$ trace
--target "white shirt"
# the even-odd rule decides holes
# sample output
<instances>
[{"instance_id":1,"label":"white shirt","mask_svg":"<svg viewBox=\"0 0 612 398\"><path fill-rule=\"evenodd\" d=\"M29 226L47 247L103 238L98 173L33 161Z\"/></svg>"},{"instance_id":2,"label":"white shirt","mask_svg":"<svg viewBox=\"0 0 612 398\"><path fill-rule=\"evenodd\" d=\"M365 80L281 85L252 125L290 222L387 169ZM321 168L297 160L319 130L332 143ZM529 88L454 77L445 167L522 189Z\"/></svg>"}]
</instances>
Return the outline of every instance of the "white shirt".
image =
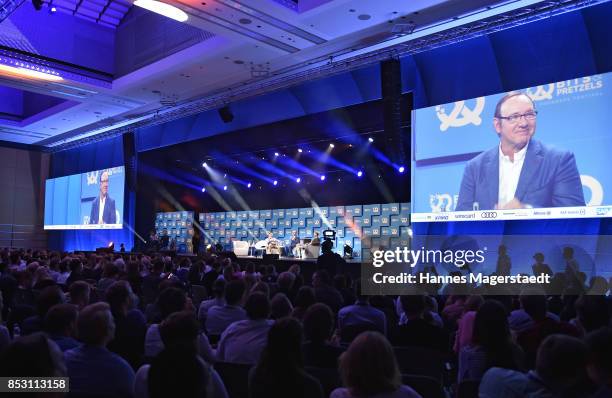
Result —
<instances>
[{"instance_id":1,"label":"white shirt","mask_svg":"<svg viewBox=\"0 0 612 398\"><path fill-rule=\"evenodd\" d=\"M248 320L236 321L230 325L223 333L219 342L216 354L219 361L248 364L256 364L259 360L261 353L267 344L268 332L274 322L275 321L262 319L258 320Z\"/></svg>"},{"instance_id":2,"label":"white shirt","mask_svg":"<svg viewBox=\"0 0 612 398\"><path fill-rule=\"evenodd\" d=\"M499 180L498 203L498 207L504 206L513 199L514 199L521 172L524 162L528 144L518 152L514 153L514 161L510 160L510 158L503 154L500 143L499 150Z\"/></svg>"},{"instance_id":3,"label":"white shirt","mask_svg":"<svg viewBox=\"0 0 612 398\"><path fill-rule=\"evenodd\" d=\"M105 196L103 197L101 196L100 198L99 209L98 224L102 224L104 223L103 218L105 203Z\"/></svg>"}]
</instances>

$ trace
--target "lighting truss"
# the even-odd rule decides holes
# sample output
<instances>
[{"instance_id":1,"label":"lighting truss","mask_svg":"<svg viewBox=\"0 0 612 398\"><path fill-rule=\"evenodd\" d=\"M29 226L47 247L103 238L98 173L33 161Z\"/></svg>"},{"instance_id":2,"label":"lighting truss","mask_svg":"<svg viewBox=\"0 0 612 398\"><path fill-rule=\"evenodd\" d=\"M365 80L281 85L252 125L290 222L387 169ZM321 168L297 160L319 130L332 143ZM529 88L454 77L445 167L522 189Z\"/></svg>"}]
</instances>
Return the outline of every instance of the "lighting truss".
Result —
<instances>
[{"instance_id":1,"label":"lighting truss","mask_svg":"<svg viewBox=\"0 0 612 398\"><path fill-rule=\"evenodd\" d=\"M26 1L24 0L2 0L0 3L0 23L1 23L7 18L20 6Z\"/></svg>"},{"instance_id":2,"label":"lighting truss","mask_svg":"<svg viewBox=\"0 0 612 398\"><path fill-rule=\"evenodd\" d=\"M373 46L326 56L318 60L310 60L306 63L271 72L268 78L254 78L201 98L186 100L170 109L152 111L149 116L129 125L109 129L101 134L71 141L66 139L57 144L53 143L50 151L55 152L120 135L125 132L144 127L158 125L220 107L228 103L264 94L299 84L303 82L322 78L349 71L387 59L415 54L503 30L610 1L611 0L557 0L553 1L528 2L526 6L512 9L511 6L518 1L510 1L506 3L507 11L497 11L489 7L466 16L456 17L431 26L417 27L410 33L401 33Z\"/></svg>"}]
</instances>

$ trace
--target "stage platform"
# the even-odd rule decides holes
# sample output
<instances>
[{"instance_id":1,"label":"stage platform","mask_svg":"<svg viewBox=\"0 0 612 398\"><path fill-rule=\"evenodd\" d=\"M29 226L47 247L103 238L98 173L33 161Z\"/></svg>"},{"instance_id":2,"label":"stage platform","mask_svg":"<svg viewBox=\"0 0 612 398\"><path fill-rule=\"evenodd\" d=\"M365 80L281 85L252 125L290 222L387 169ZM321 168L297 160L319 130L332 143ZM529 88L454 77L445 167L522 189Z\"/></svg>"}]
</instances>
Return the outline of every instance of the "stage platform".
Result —
<instances>
[{"instance_id":1,"label":"stage platform","mask_svg":"<svg viewBox=\"0 0 612 398\"><path fill-rule=\"evenodd\" d=\"M256 266L267 265L274 265L277 272L287 271L291 265L296 264L300 265L302 275L306 281L310 281L312 275L317 269L317 258L306 258L306 259L282 256L275 260L264 259L260 256L236 256L241 266L242 266L248 262L253 262ZM347 265L337 271L337 273L349 274L353 279L360 277L361 261L358 259L345 259Z\"/></svg>"}]
</instances>

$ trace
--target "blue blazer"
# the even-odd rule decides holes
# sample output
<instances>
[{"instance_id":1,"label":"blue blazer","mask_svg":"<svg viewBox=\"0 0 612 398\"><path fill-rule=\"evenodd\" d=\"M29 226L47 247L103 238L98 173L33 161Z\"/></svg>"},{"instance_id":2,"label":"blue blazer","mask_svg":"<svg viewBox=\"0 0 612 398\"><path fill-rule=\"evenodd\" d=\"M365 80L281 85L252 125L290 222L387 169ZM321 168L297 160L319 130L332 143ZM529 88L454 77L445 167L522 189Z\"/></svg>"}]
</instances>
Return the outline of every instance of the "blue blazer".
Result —
<instances>
[{"instance_id":1,"label":"blue blazer","mask_svg":"<svg viewBox=\"0 0 612 398\"><path fill-rule=\"evenodd\" d=\"M107 195L103 215L103 219L104 223L109 224L113 224L117 223L116 216L115 201ZM98 217L100 202L100 196L97 196L92 203L90 215L90 224L98 224Z\"/></svg>"},{"instance_id":2,"label":"blue blazer","mask_svg":"<svg viewBox=\"0 0 612 398\"><path fill-rule=\"evenodd\" d=\"M571 152L547 146L536 140L531 139L528 147L515 194L516 199L535 208L584 206L585 202L580 177L574 156ZM499 184L499 148L496 147L482 153L469 161L466 165L463 176L456 211L468 211L473 209L473 203L478 202L480 210L486 210L493 209L498 200Z\"/></svg>"}]
</instances>

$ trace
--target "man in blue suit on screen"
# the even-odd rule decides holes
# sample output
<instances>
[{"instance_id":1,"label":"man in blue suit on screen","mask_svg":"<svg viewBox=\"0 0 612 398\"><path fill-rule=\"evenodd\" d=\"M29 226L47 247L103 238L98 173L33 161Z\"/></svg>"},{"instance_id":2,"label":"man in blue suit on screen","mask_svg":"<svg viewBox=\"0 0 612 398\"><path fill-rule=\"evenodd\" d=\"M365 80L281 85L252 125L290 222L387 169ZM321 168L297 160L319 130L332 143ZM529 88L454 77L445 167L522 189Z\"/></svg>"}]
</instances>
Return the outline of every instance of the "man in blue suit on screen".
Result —
<instances>
[{"instance_id":1,"label":"man in blue suit on screen","mask_svg":"<svg viewBox=\"0 0 612 398\"><path fill-rule=\"evenodd\" d=\"M100 184L100 195L96 197L92 203L90 218L89 224L114 224L117 222L116 217L115 201L108 196L108 189L109 177L108 172L105 171L101 173L99 184Z\"/></svg>"},{"instance_id":2,"label":"man in blue suit on screen","mask_svg":"<svg viewBox=\"0 0 612 398\"><path fill-rule=\"evenodd\" d=\"M500 139L500 145L482 153L468 162L465 168L460 190L456 211L558 207L584 206L585 202L579 173L573 153L548 146L532 138L535 132L537 113L533 102L529 96L520 92L511 92L499 100L495 110L493 125Z\"/></svg>"}]
</instances>

